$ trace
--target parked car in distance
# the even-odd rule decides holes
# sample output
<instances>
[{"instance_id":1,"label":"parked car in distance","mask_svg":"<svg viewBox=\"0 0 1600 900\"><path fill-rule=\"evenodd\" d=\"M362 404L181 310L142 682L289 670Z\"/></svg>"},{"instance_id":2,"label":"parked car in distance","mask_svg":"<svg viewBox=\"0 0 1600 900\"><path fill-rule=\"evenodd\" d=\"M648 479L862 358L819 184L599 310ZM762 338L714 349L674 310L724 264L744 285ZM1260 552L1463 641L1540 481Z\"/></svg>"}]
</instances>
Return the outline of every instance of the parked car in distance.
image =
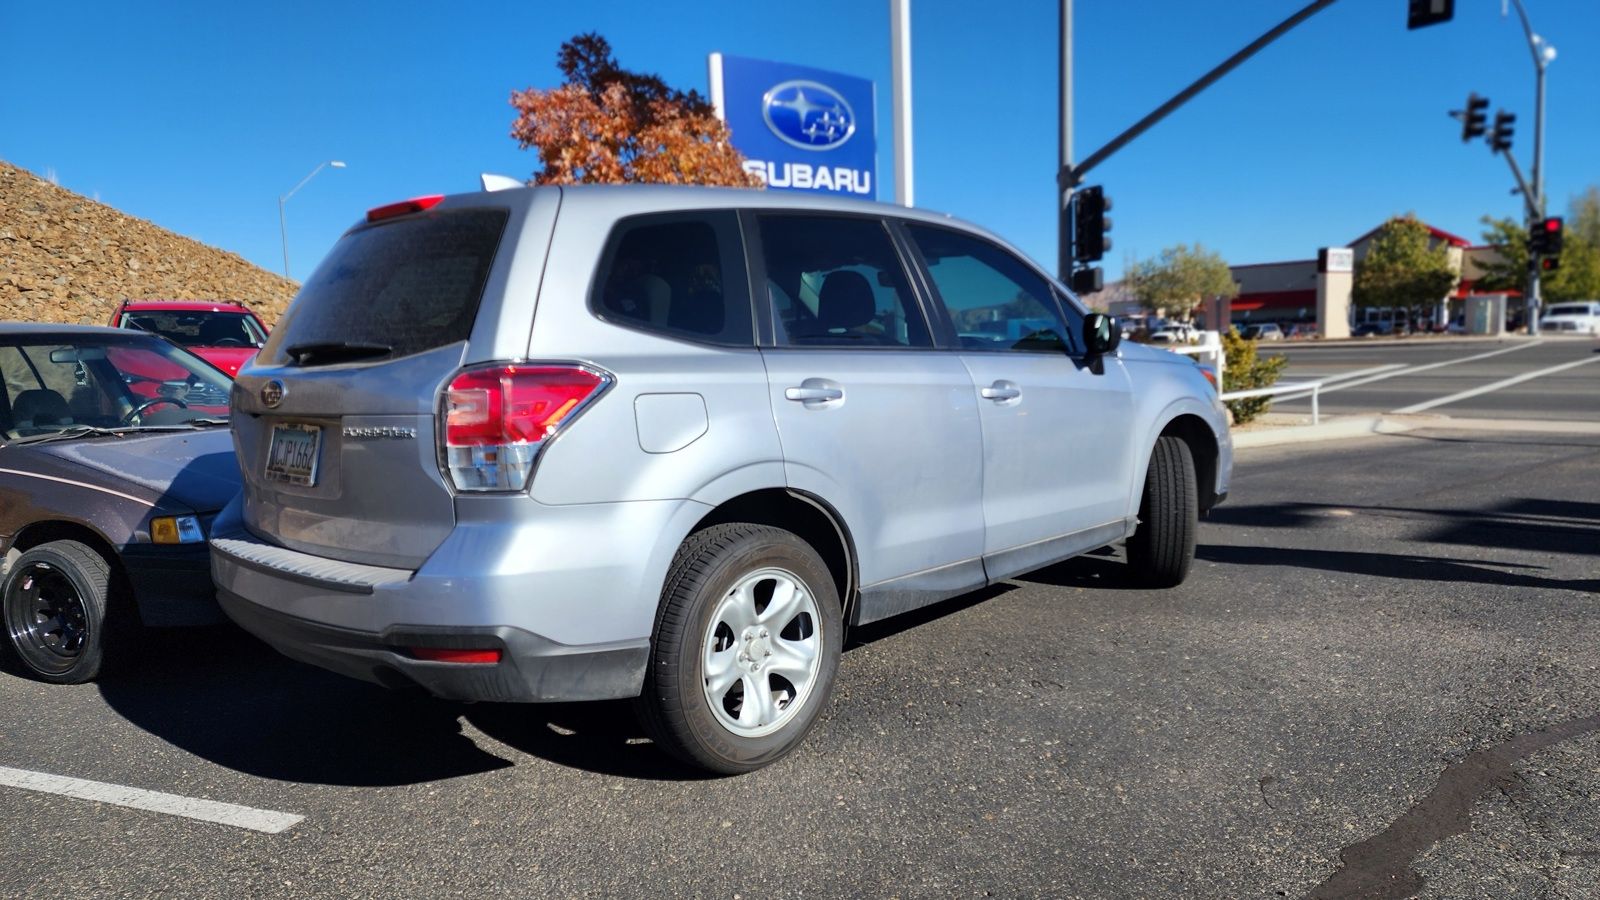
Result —
<instances>
[{"instance_id":1,"label":"parked car in distance","mask_svg":"<svg viewBox=\"0 0 1600 900\"><path fill-rule=\"evenodd\" d=\"M362 679L461 700L558 701L635 698L645 725L663 750L714 772L739 773L771 763L797 747L830 698L847 627L875 622L1126 539L1131 577L1148 586L1178 585L1192 562L1197 517L1225 498L1231 476L1231 442L1218 395L1192 358L1132 344L998 236L923 209L769 192L636 185L526 188L406 201L372 210L337 242L236 385L233 426L245 490L218 518L211 540L220 603L234 620L289 656Z\"/></svg>"},{"instance_id":2,"label":"parked car in distance","mask_svg":"<svg viewBox=\"0 0 1600 900\"><path fill-rule=\"evenodd\" d=\"M194 356L152 335L110 328L0 323L0 558L0 615L5 627L0 649L41 681L76 684L97 676L109 650L120 649L140 623L153 626L197 624L222 620L211 587L205 534L212 517L239 489L238 467L226 427L230 379Z\"/></svg>"},{"instance_id":3,"label":"parked car in distance","mask_svg":"<svg viewBox=\"0 0 1600 900\"><path fill-rule=\"evenodd\" d=\"M191 351L232 376L265 344L268 329L249 308L241 304L228 302L159 300L127 300L112 314L111 327L141 330L157 334Z\"/></svg>"},{"instance_id":4,"label":"parked car in distance","mask_svg":"<svg viewBox=\"0 0 1600 900\"><path fill-rule=\"evenodd\" d=\"M1314 323L1298 323L1291 326L1286 338L1292 340L1303 340L1316 338L1319 334L1318 326Z\"/></svg>"},{"instance_id":5,"label":"parked car in distance","mask_svg":"<svg viewBox=\"0 0 1600 900\"><path fill-rule=\"evenodd\" d=\"M1546 307L1539 321L1540 330L1558 334L1562 333L1600 335L1600 301L1582 301L1552 304Z\"/></svg>"},{"instance_id":6,"label":"parked car in distance","mask_svg":"<svg viewBox=\"0 0 1600 900\"><path fill-rule=\"evenodd\" d=\"M1251 340L1265 340L1274 341L1284 339L1284 335L1277 323L1258 323L1246 326L1245 330L1242 336Z\"/></svg>"},{"instance_id":7,"label":"parked car in distance","mask_svg":"<svg viewBox=\"0 0 1600 900\"><path fill-rule=\"evenodd\" d=\"M1367 322L1356 325L1351 332L1351 337L1368 337L1381 336L1390 334L1389 326L1385 323L1375 322Z\"/></svg>"}]
</instances>

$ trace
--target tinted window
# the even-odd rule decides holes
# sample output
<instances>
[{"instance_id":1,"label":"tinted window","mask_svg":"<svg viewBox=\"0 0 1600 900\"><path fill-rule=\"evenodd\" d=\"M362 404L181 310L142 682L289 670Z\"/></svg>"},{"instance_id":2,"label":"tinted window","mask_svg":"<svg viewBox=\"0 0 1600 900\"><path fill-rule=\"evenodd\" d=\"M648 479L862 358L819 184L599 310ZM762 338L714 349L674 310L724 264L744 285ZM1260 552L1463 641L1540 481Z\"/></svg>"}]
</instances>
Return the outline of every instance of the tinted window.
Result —
<instances>
[{"instance_id":1,"label":"tinted window","mask_svg":"<svg viewBox=\"0 0 1600 900\"><path fill-rule=\"evenodd\" d=\"M937 292L949 315L964 349L987 351L1041 351L1061 353L1069 351L1071 331L1058 310L1049 283L1018 258L994 244L948 229L913 224L906 227L923 255Z\"/></svg>"},{"instance_id":2,"label":"tinted window","mask_svg":"<svg viewBox=\"0 0 1600 900\"><path fill-rule=\"evenodd\" d=\"M908 287L904 271L883 222L872 219L824 216L764 215L759 220L769 299L773 310L777 344L794 346L931 347L927 327Z\"/></svg>"},{"instance_id":3,"label":"tinted window","mask_svg":"<svg viewBox=\"0 0 1600 900\"><path fill-rule=\"evenodd\" d=\"M290 348L347 344L388 348L386 353L366 354L365 358L390 358L408 355L468 339L507 217L505 210L477 209L431 213L357 227L343 236L305 284L263 352L275 363L288 362ZM302 357L303 364L346 361L351 357L325 352Z\"/></svg>"},{"instance_id":4,"label":"tinted window","mask_svg":"<svg viewBox=\"0 0 1600 900\"><path fill-rule=\"evenodd\" d=\"M612 236L597 277L593 308L602 318L631 327L708 342L748 346L753 345L751 315L735 214L721 212L709 214L643 216L623 220Z\"/></svg>"}]
</instances>

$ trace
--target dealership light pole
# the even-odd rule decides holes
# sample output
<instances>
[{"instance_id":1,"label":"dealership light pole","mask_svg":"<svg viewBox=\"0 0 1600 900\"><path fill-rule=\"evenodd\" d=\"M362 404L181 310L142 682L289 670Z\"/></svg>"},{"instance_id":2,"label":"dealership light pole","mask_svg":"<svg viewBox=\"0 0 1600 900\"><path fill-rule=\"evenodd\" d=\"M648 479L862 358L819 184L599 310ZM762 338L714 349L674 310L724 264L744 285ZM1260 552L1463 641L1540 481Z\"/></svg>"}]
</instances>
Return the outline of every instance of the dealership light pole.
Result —
<instances>
[{"instance_id":1,"label":"dealership light pole","mask_svg":"<svg viewBox=\"0 0 1600 900\"><path fill-rule=\"evenodd\" d=\"M1525 33L1536 70L1536 102L1532 172L1532 197L1527 197L1529 210L1528 224L1529 234L1546 212L1546 201L1544 189L1543 145L1545 100L1545 77L1547 65L1556 57L1555 48L1534 32L1521 0L1510 0L1515 6ZM1526 304L1527 328L1530 335L1538 334L1538 316L1541 299L1540 263L1530 252ZM1505 14L1504 1L1501 12Z\"/></svg>"},{"instance_id":2,"label":"dealership light pole","mask_svg":"<svg viewBox=\"0 0 1600 900\"><path fill-rule=\"evenodd\" d=\"M913 192L911 81L911 33L910 0L889 0L891 25L891 48L894 130L895 200L897 204L909 207L914 205Z\"/></svg>"},{"instance_id":3,"label":"dealership light pole","mask_svg":"<svg viewBox=\"0 0 1600 900\"><path fill-rule=\"evenodd\" d=\"M335 160L322 162L288 192L280 197L278 201L280 216L280 232L282 240L284 268L284 278L291 280L287 244L285 206L287 200L303 187L324 168L329 166L340 169L346 168L346 162Z\"/></svg>"}]
</instances>

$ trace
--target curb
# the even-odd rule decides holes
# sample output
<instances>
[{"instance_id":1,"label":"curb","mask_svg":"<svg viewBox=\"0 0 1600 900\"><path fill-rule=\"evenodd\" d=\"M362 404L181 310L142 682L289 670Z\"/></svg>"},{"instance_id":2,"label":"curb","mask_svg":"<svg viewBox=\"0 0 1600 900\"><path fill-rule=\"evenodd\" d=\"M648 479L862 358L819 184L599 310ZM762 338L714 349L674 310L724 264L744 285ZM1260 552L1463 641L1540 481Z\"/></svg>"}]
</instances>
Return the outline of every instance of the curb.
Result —
<instances>
[{"instance_id":1,"label":"curb","mask_svg":"<svg viewBox=\"0 0 1600 900\"><path fill-rule=\"evenodd\" d=\"M1488 432L1600 435L1600 422L1557 420L1511 420L1419 415L1377 415L1344 418L1316 425L1282 427L1258 431L1236 432L1231 436L1235 450L1354 438L1373 435L1398 434L1425 428Z\"/></svg>"}]
</instances>

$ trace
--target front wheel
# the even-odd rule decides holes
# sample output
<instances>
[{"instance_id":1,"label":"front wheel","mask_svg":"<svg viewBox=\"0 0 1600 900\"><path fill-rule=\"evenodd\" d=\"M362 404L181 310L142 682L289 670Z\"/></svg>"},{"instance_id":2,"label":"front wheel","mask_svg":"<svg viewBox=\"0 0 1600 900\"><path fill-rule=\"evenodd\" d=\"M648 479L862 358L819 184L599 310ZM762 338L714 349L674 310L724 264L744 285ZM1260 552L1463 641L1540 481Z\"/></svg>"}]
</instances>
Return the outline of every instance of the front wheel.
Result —
<instances>
[{"instance_id":1,"label":"front wheel","mask_svg":"<svg viewBox=\"0 0 1600 900\"><path fill-rule=\"evenodd\" d=\"M737 774L769 765L795 749L810 730L830 696L839 663L843 631L841 608L832 576L817 552L793 533L745 522L713 526L691 536L679 549L666 580L640 707L642 720L658 744L671 755L716 773Z\"/></svg>"},{"instance_id":2,"label":"front wheel","mask_svg":"<svg viewBox=\"0 0 1600 900\"><path fill-rule=\"evenodd\" d=\"M1184 582L1194 557L1198 515L1198 492L1194 461L1189 447L1180 437L1164 436L1158 439L1152 452L1139 511L1139 526L1127 543L1127 560L1133 579L1149 587L1174 587Z\"/></svg>"},{"instance_id":3,"label":"front wheel","mask_svg":"<svg viewBox=\"0 0 1600 900\"><path fill-rule=\"evenodd\" d=\"M106 559L90 547L77 541L63 540L43 544L22 553L9 570L0 591L0 599L9 650L36 679L59 684L77 684L92 680L100 673L104 656L107 605L112 572Z\"/></svg>"}]
</instances>

